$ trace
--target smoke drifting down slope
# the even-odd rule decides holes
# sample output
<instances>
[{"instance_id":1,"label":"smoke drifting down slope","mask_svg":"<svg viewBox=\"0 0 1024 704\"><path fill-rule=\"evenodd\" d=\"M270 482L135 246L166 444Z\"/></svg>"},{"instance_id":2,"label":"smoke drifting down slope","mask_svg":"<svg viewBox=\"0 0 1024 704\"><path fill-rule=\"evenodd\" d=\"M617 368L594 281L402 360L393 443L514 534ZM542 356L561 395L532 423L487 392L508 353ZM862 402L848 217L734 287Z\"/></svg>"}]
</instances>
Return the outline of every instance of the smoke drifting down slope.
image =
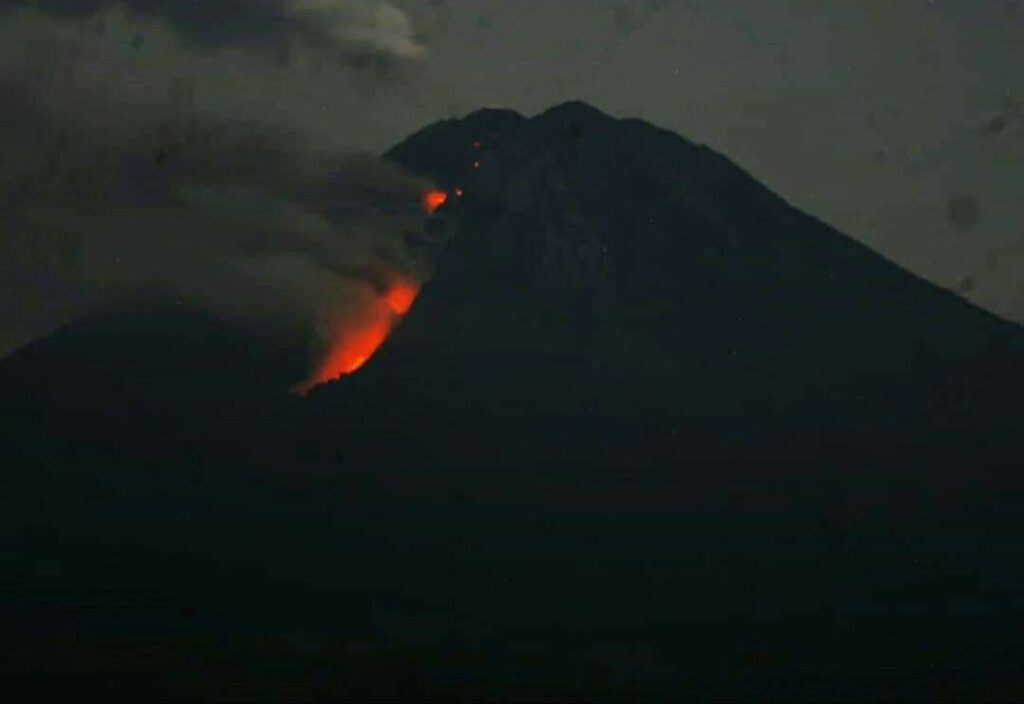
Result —
<instances>
[{"instance_id":1,"label":"smoke drifting down slope","mask_svg":"<svg viewBox=\"0 0 1024 704\"><path fill-rule=\"evenodd\" d=\"M369 292L363 304L352 314L335 318L330 316L325 322L323 348L315 357L312 371L308 377L293 387L293 392L305 397L315 386L336 380L342 376L356 371L370 359L410 308L418 292L417 285L409 280L397 283L382 296L374 292Z\"/></svg>"},{"instance_id":2,"label":"smoke drifting down slope","mask_svg":"<svg viewBox=\"0 0 1024 704\"><path fill-rule=\"evenodd\" d=\"M419 241L430 209L424 204L431 184L373 156L349 153L319 139L300 116L251 116L228 105L195 105L194 94L215 94L217 79L232 71L239 57L210 51L202 42L191 42L182 28L153 18L150 5L129 2L126 10L99 5L88 12L78 5L55 17L24 8L4 17L10 21L0 74L0 95L7 117L1 127L8 157L0 164L0 249L5 265L2 295L20 304L3 312L1 355L63 323L109 303L143 297L202 308L310 351L313 368L300 389L354 369L373 352L408 307L432 267L432 250ZM286 3L294 26L311 50L336 59L356 76L365 70L348 58L360 52L412 61L423 49L404 45L397 34L357 32L365 41L333 33L330 45L314 41L306 14L327 11L329 3ZM239 42L251 76L273 83L289 77L268 65L264 49ZM117 47L116 35L132 28L149 41L127 56ZM335 3L337 12L363 12L358 3ZM364 19L397 28L370 12ZM105 34L92 31L96 22L104 22Z\"/></svg>"}]
</instances>

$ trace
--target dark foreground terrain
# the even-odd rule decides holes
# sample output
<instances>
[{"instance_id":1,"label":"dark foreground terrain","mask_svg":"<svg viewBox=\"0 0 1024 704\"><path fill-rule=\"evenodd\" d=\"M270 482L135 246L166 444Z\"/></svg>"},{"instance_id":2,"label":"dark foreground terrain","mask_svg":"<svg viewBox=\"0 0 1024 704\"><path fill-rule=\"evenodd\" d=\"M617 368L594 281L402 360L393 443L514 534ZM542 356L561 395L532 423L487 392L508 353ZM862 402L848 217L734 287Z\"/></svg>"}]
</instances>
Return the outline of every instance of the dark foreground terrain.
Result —
<instances>
[{"instance_id":1,"label":"dark foreground terrain","mask_svg":"<svg viewBox=\"0 0 1024 704\"><path fill-rule=\"evenodd\" d=\"M441 251L437 272L399 330L361 372L300 400L285 393L306 360L232 325L180 307L136 306L106 311L41 340L0 363L2 627L4 690L34 699L560 699L1021 700L1024 598L1021 400L1024 396L1024 332L909 274L819 222L796 212L719 155L638 121L615 121L577 102L531 119L496 110L433 125L392 150L388 156L466 196L441 208L430 227Z\"/></svg>"}]
</instances>

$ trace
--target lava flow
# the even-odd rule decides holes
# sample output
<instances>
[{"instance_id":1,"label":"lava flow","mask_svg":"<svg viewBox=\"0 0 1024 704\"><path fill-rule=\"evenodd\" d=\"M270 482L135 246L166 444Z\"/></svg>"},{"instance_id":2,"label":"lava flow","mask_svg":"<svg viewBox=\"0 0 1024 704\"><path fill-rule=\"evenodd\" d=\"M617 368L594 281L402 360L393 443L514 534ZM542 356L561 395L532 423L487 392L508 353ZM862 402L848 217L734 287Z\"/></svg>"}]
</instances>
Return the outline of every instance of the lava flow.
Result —
<instances>
[{"instance_id":1,"label":"lava flow","mask_svg":"<svg viewBox=\"0 0 1024 704\"><path fill-rule=\"evenodd\" d=\"M308 378L293 387L292 392L305 397L314 387L336 380L361 368L374 354L387 338L396 325L411 307L418 293L418 287L411 281L401 279L396 281L380 296L376 297L355 316L348 316L334 326L325 352ZM444 190L429 190L422 195L423 209L431 215L449 199L449 193ZM454 188L455 197L462 197L462 188Z\"/></svg>"},{"instance_id":2,"label":"lava flow","mask_svg":"<svg viewBox=\"0 0 1024 704\"><path fill-rule=\"evenodd\" d=\"M384 342L415 300L418 290L412 282L402 281L393 285L383 296L376 298L355 317L349 317L336 326L326 351L310 376L291 390L298 395L304 396L319 385L338 380L342 376L355 372L367 362Z\"/></svg>"},{"instance_id":3,"label":"lava flow","mask_svg":"<svg viewBox=\"0 0 1024 704\"><path fill-rule=\"evenodd\" d=\"M426 212L431 215L435 213L436 210L447 202L449 197L449 192L442 190L431 190L424 193L422 200L422 204ZM462 187L454 187L453 192L456 198L461 198L463 194Z\"/></svg>"},{"instance_id":4,"label":"lava flow","mask_svg":"<svg viewBox=\"0 0 1024 704\"><path fill-rule=\"evenodd\" d=\"M428 214L432 214L442 205L447 201L448 195L446 191L440 190L430 190L424 194L422 202L425 210Z\"/></svg>"},{"instance_id":5,"label":"lava flow","mask_svg":"<svg viewBox=\"0 0 1024 704\"><path fill-rule=\"evenodd\" d=\"M411 284L406 282L402 282L391 287L385 295L384 299L388 306L394 314L401 316L405 314L409 309L414 301L418 292L417 288Z\"/></svg>"}]
</instances>

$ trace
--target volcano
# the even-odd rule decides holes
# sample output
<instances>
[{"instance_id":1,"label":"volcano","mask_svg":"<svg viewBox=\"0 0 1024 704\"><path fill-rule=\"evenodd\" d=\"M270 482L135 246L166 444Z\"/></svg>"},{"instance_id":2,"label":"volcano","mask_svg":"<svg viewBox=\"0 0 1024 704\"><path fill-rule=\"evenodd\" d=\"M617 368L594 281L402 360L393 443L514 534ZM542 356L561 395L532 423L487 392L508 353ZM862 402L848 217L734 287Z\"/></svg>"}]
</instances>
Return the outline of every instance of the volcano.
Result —
<instances>
[{"instance_id":1,"label":"volcano","mask_svg":"<svg viewBox=\"0 0 1024 704\"><path fill-rule=\"evenodd\" d=\"M485 110L428 127L390 150L388 157L449 189L465 187L466 197L440 205L431 226L448 245L430 282L395 338L359 379L323 394L339 400L364 388L373 397L389 397L377 384L396 384L435 409L472 409L473 415L532 414L617 417L696 433L709 452L812 456L831 447L886 451L956 445L1003 449L1016 441L1024 364L1024 336L1021 329L906 271L812 217L801 214L721 155L638 120L616 120L583 103L568 103L528 120L510 111Z\"/></svg>"},{"instance_id":2,"label":"volcano","mask_svg":"<svg viewBox=\"0 0 1024 704\"><path fill-rule=\"evenodd\" d=\"M3 675L43 696L66 692L174 698L268 693L307 698L748 698L987 698L1018 697L1024 574L1021 568L1024 364L1024 330L914 275L787 203L719 153L637 119L617 119L575 101L530 118L493 108L431 125L392 148L385 156L435 183L431 220L415 245L437 252L437 267L393 331L356 370L299 398L287 393L302 361L250 333L182 307L108 310L36 342L1 363L5 518L19 529L4 535L5 598L0 609L12 644Z\"/></svg>"}]
</instances>

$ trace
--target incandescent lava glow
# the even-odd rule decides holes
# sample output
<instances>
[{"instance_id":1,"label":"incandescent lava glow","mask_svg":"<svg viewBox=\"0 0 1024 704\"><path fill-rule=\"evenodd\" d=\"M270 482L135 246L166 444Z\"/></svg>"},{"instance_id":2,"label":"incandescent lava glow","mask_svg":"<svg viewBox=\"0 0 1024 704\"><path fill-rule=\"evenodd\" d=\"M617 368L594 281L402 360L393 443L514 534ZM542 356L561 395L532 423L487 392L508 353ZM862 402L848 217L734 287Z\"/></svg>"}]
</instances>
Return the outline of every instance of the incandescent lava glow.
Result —
<instances>
[{"instance_id":1,"label":"incandescent lava glow","mask_svg":"<svg viewBox=\"0 0 1024 704\"><path fill-rule=\"evenodd\" d=\"M308 378L293 387L292 391L300 396L305 396L317 386L337 380L360 369L373 355L384 342L415 300L418 289L412 282L400 281L391 286L385 294L374 298L355 316L349 316L332 327L326 350Z\"/></svg>"},{"instance_id":2,"label":"incandescent lava glow","mask_svg":"<svg viewBox=\"0 0 1024 704\"><path fill-rule=\"evenodd\" d=\"M325 349L317 361L312 372L306 379L292 387L292 391L299 396L305 396L318 386L334 381L359 369L371 358L411 307L418 293L417 283L399 275L390 284L385 292L371 297L357 311L333 321L327 333ZM429 190L422 195L422 204L427 214L432 214L448 200L448 193L443 190ZM456 189L456 196L462 196L462 189Z\"/></svg>"},{"instance_id":3,"label":"incandescent lava glow","mask_svg":"<svg viewBox=\"0 0 1024 704\"><path fill-rule=\"evenodd\" d=\"M446 202L448 195L444 190L430 190L425 193L422 200L424 208L428 214L432 214L442 205Z\"/></svg>"},{"instance_id":4,"label":"incandescent lava glow","mask_svg":"<svg viewBox=\"0 0 1024 704\"><path fill-rule=\"evenodd\" d=\"M415 299L418 292L417 288L413 284L406 282L401 282L392 286L385 295L384 299L388 306L395 315L402 316L407 312Z\"/></svg>"}]
</instances>

